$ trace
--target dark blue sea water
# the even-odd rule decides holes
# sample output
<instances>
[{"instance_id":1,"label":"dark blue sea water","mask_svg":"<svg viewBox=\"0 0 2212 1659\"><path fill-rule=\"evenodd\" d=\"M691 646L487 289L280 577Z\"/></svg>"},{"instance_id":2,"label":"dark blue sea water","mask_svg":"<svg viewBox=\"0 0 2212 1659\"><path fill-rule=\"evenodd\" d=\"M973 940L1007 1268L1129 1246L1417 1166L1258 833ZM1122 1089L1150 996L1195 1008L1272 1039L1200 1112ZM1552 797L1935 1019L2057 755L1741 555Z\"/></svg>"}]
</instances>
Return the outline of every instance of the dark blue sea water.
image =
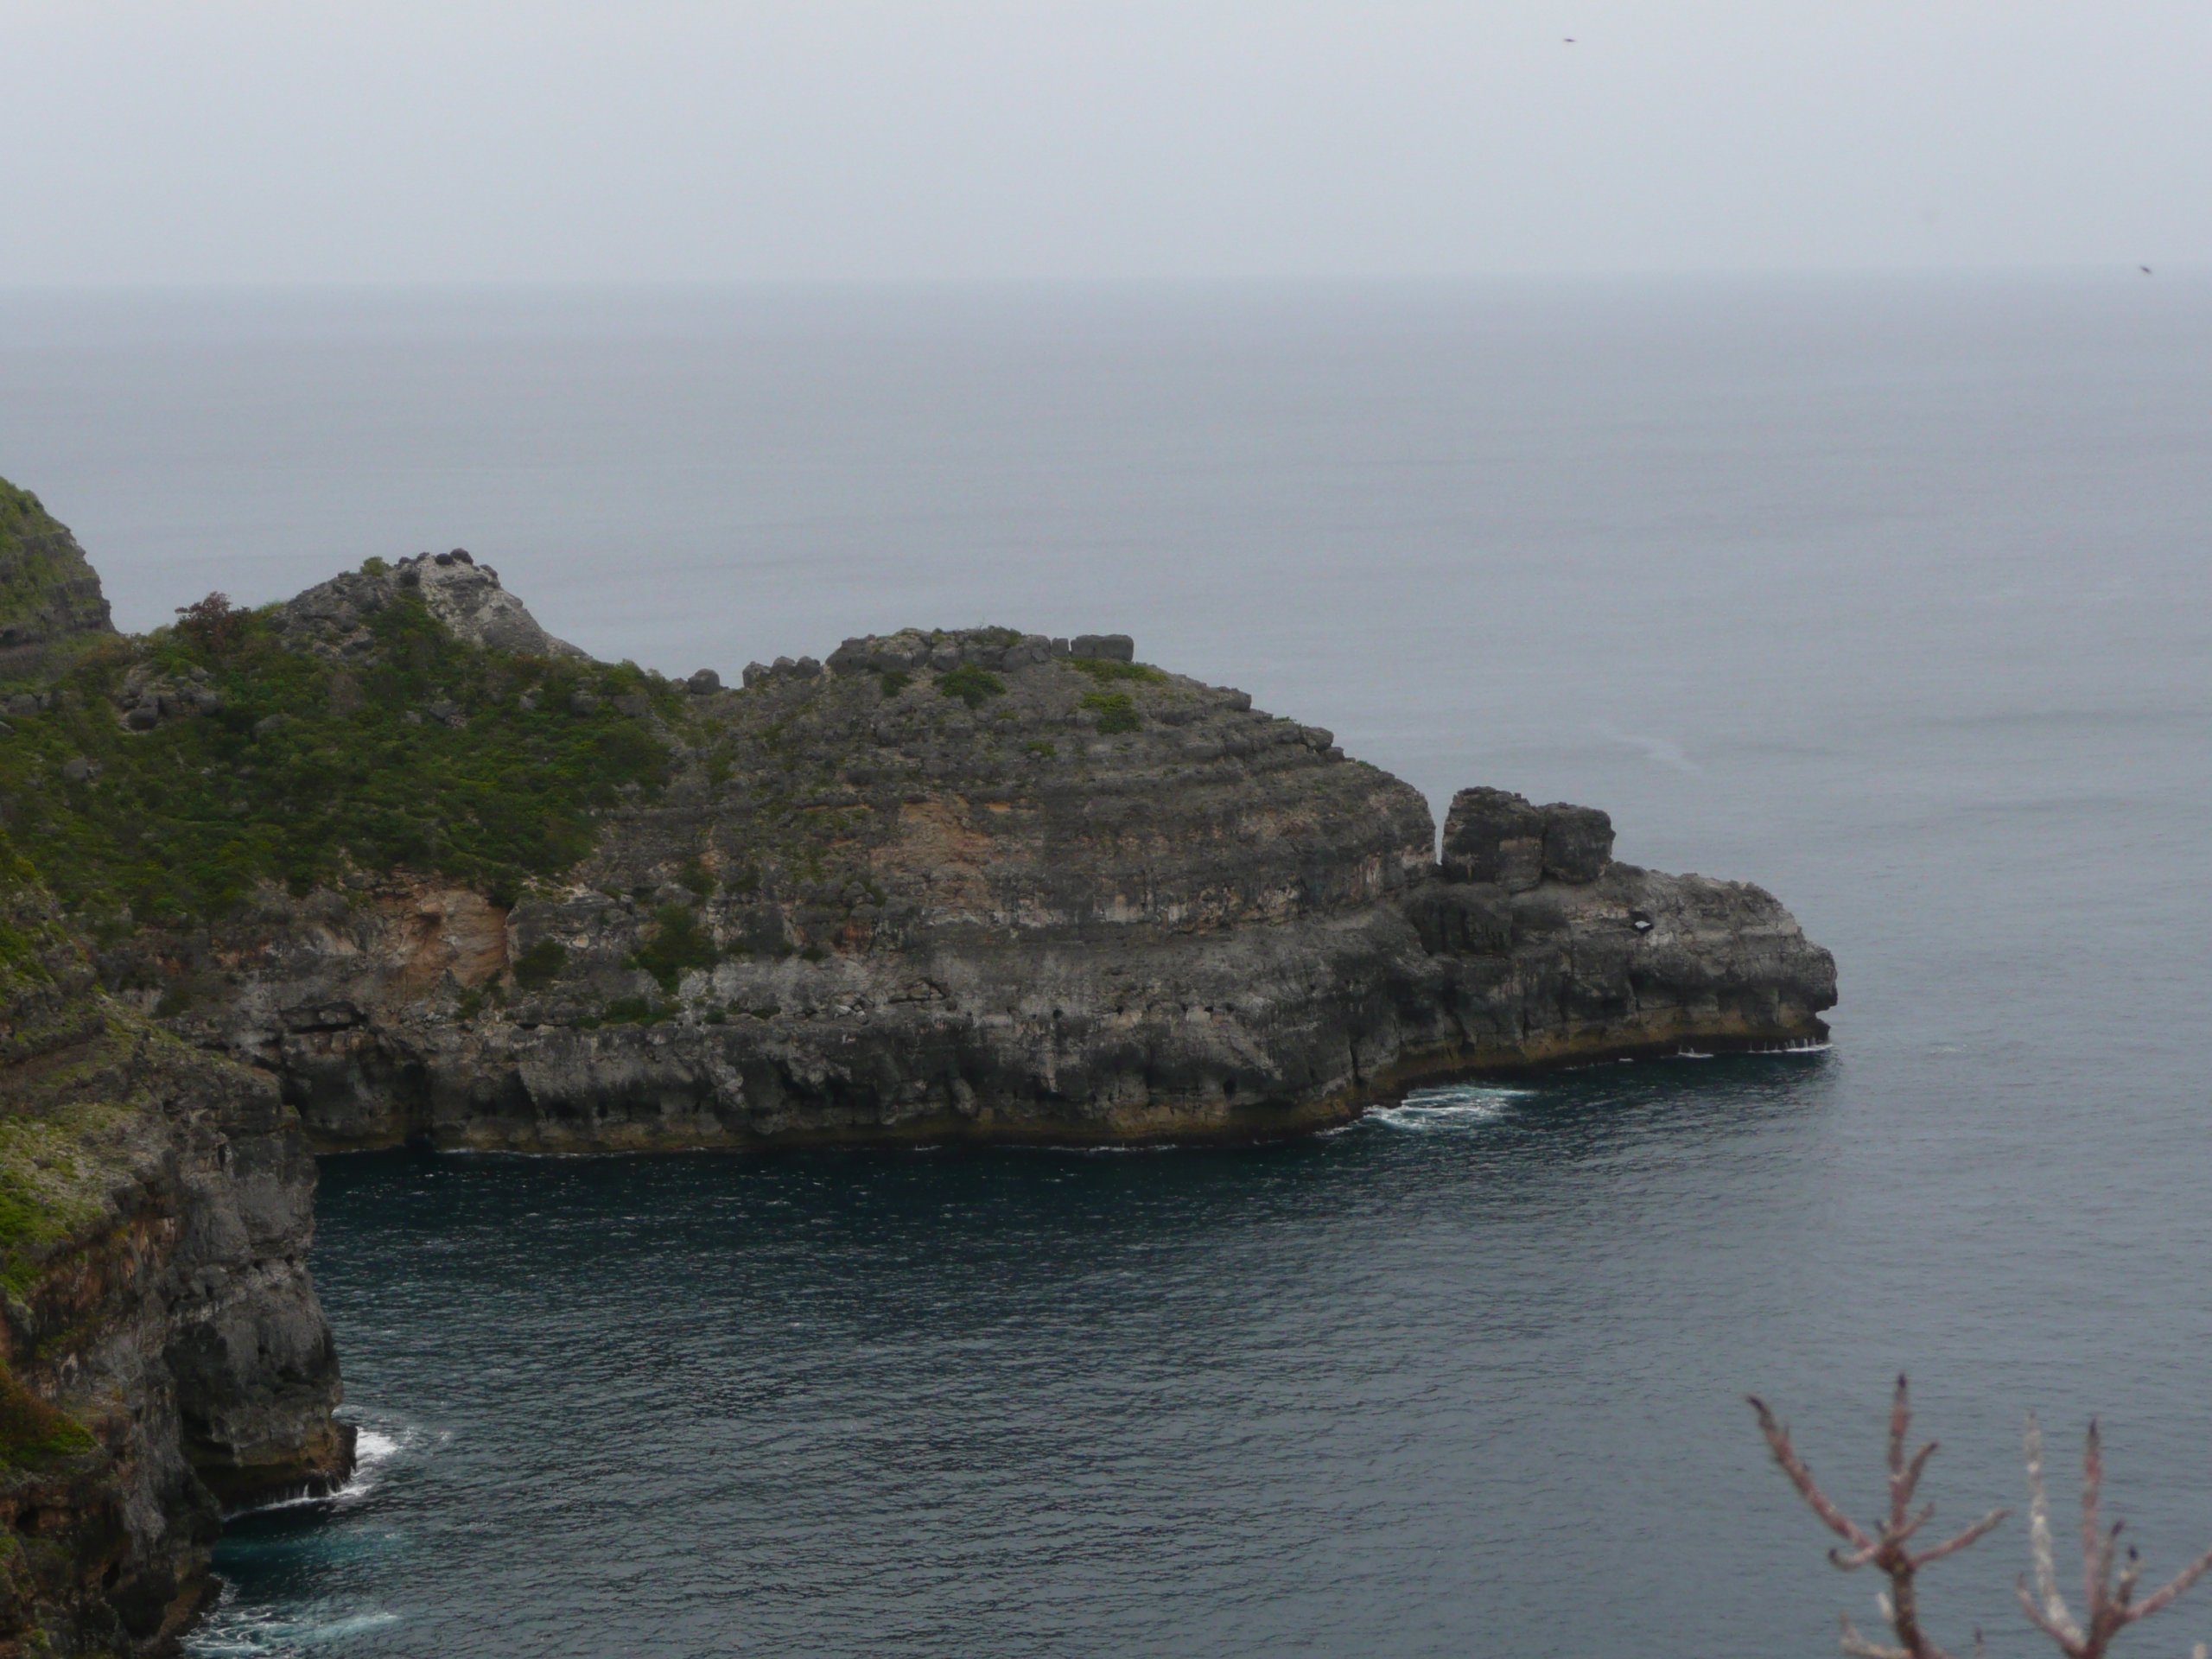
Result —
<instances>
[{"instance_id":1,"label":"dark blue sea water","mask_svg":"<svg viewBox=\"0 0 2212 1659\"><path fill-rule=\"evenodd\" d=\"M0 297L0 466L76 526L133 626L213 588L266 600L372 554L467 545L569 638L671 671L830 648L843 634L908 622L1133 632L1144 657L1247 689L1431 791L1478 780L1609 807L1628 859L1764 881L1840 959L1843 997L1828 1054L1603 1069L1393 1112L1326 1141L1254 1152L556 1161L376 1156L326 1162L317 1268L374 1459L354 1493L239 1524L220 1557L233 1587L198 1652L359 1655L1743 1656L1829 1652L1837 1609L1870 1619L1872 1585L1825 1567L1822 1535L1762 1460L1740 1394L1782 1402L1821 1471L1871 1508L1888 1378L1911 1370L1948 1517L2019 1499L2018 1420L2031 1407L2065 1437L2104 1413L2116 1497L2156 1572L2212 1536L2212 281L2160 276L1319 289ZM2014 1527L1931 1577L1938 1634L2032 1652L2007 1599L2024 1547ZM2212 1592L2135 1650L2212 1638Z\"/></svg>"}]
</instances>

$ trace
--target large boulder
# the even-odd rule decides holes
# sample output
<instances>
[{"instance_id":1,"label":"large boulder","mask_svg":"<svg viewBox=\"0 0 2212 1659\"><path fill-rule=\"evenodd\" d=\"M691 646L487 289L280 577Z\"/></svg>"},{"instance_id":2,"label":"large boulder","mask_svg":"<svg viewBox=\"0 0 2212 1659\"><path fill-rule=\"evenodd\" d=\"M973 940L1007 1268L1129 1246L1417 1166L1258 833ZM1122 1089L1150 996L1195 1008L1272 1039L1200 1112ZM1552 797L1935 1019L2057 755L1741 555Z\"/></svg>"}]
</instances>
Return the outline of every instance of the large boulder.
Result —
<instances>
[{"instance_id":1,"label":"large boulder","mask_svg":"<svg viewBox=\"0 0 2212 1659\"><path fill-rule=\"evenodd\" d=\"M1545 825L1542 811L1518 794L1492 787L1472 787L1457 792L1447 814L1441 842L1442 865L1448 881L1497 884L1514 892L1535 887L1542 878Z\"/></svg>"},{"instance_id":2,"label":"large boulder","mask_svg":"<svg viewBox=\"0 0 2212 1659\"><path fill-rule=\"evenodd\" d=\"M1497 884L1510 892L1527 891L1546 880L1583 885L1596 880L1611 863L1614 834L1609 816L1600 810L1559 803L1536 806L1518 794L1496 788L1478 787L1462 790L1453 798L1442 836L1441 863L1447 881Z\"/></svg>"},{"instance_id":3,"label":"large boulder","mask_svg":"<svg viewBox=\"0 0 2212 1659\"><path fill-rule=\"evenodd\" d=\"M1608 814L1599 809L1555 803L1541 808L1544 821L1542 862L1546 878L1580 885L1596 880L1611 862L1615 834Z\"/></svg>"}]
</instances>

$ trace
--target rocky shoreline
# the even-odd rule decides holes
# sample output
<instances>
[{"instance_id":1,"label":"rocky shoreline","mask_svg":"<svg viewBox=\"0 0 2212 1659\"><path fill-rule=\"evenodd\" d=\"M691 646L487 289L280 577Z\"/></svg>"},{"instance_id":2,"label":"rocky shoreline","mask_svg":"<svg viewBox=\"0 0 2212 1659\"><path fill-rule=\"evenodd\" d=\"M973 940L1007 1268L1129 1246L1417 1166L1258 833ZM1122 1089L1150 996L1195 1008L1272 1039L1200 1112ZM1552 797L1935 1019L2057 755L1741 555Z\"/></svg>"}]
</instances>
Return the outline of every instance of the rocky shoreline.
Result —
<instances>
[{"instance_id":1,"label":"rocky shoreline","mask_svg":"<svg viewBox=\"0 0 2212 1659\"><path fill-rule=\"evenodd\" d=\"M343 1477L337 1359L306 1271L315 1151L412 1144L549 1152L963 1142L1090 1145L1263 1140L1338 1125L1411 1084L1647 1055L1819 1043L1835 964L1761 888L1619 862L1605 813L1477 787L1454 797L1440 838L1427 800L1313 727L1254 709L1249 696L1141 663L1128 638L920 630L848 640L833 652L671 682L551 639L490 570L461 552L378 561L258 613L211 601L145 639L116 636L89 563L31 496L0 486L0 796L11 912L0 1095L9 1248L7 1423L16 1423L0 1497L19 1542L0 1584L0 1656L44 1635L65 1651L156 1651L196 1606L219 1509Z\"/></svg>"}]
</instances>

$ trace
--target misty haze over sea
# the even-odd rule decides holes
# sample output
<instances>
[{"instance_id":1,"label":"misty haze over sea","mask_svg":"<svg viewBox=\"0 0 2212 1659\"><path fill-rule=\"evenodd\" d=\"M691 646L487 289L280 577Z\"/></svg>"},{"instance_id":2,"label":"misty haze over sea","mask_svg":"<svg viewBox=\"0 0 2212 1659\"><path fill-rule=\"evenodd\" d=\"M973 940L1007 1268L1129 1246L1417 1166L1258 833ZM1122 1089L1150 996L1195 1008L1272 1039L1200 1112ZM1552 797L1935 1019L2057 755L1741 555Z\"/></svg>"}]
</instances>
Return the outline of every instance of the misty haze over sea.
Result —
<instances>
[{"instance_id":1,"label":"misty haze over sea","mask_svg":"<svg viewBox=\"0 0 2212 1659\"><path fill-rule=\"evenodd\" d=\"M194 1651L426 1656L955 1655L1766 1656L1829 1650L1837 1608L1866 1619L1872 1586L1829 1571L1817 1528L1766 1465L1739 1395L1753 1387L1783 1406L1822 1475L1870 1504L1887 1380L1910 1369L1947 1517L2018 1500L2018 1419L2107 1419L2113 1497L2156 1575L2212 1539L2212 277L2088 276L1531 281L1446 285L0 295L0 467L78 531L128 629L218 588L259 604L377 556L467 546L564 638L672 674L809 652L905 624L1133 633L1141 658L1247 690L1428 792L1481 782L1609 809L1627 861L1758 880L1838 956L1843 994L1827 1054L1608 1068L1423 1102L1319 1142L1241 1153L327 1160L316 1268L374 1462L358 1495L247 1522L223 1546L232 1595ZM1938 1571L1940 1633L2013 1641L2018 1527ZM2143 1649L2212 1637L2212 1611L2187 1605Z\"/></svg>"}]
</instances>

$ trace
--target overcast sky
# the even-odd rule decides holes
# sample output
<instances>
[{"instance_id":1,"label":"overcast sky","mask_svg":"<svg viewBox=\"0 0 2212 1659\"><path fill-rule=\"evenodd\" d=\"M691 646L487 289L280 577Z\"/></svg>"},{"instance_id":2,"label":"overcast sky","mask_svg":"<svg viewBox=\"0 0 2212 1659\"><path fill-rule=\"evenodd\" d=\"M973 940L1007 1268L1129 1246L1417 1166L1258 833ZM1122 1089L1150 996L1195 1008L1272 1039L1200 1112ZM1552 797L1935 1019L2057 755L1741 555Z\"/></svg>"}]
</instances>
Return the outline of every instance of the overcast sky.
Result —
<instances>
[{"instance_id":1,"label":"overcast sky","mask_svg":"<svg viewBox=\"0 0 2212 1659\"><path fill-rule=\"evenodd\" d=\"M2212 9L2204 0L396 0L353 4L276 0L0 0L0 283L1317 276L1497 271L2196 264L2212 258Z\"/></svg>"}]
</instances>

